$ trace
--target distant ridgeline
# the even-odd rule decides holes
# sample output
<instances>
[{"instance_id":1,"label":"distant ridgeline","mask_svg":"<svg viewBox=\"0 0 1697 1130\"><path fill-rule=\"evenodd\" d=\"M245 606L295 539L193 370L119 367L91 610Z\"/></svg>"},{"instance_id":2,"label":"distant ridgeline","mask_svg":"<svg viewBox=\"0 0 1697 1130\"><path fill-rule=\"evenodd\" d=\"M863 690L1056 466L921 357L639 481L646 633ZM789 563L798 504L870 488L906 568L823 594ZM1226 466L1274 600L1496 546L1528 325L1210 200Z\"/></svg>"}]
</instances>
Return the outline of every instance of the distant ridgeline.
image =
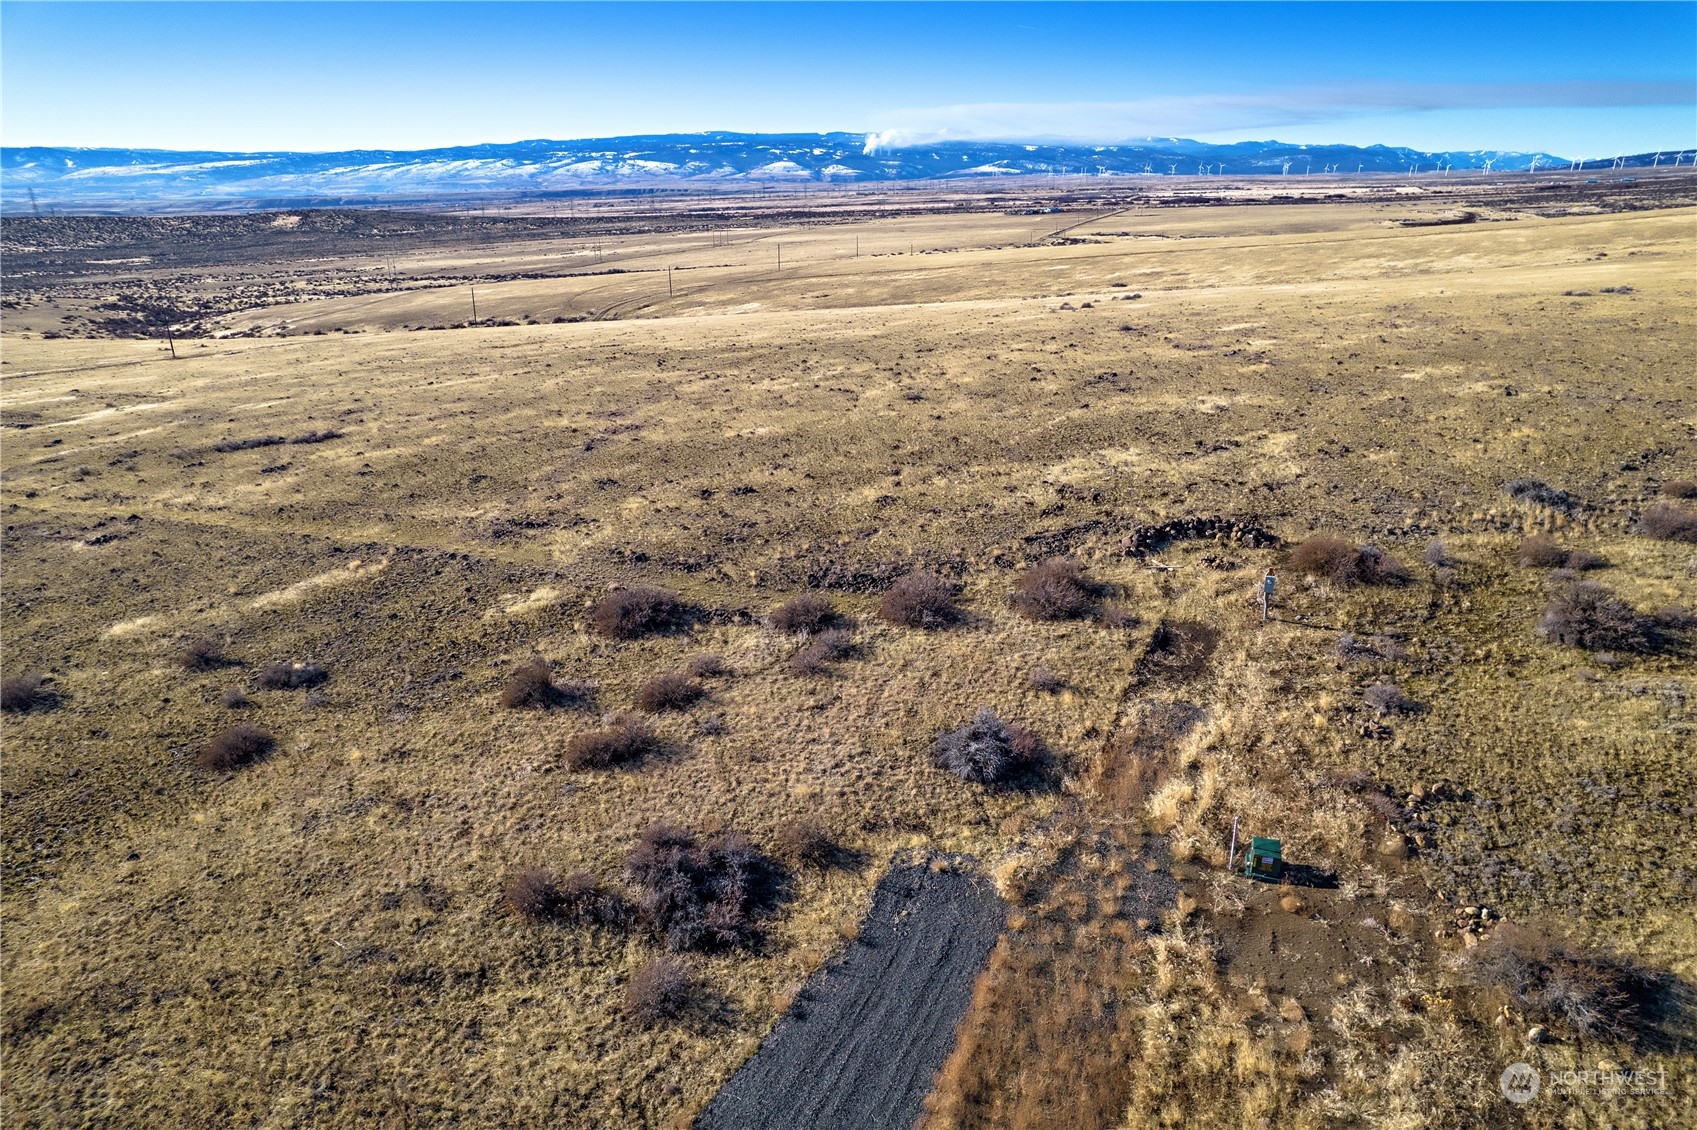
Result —
<instances>
[{"instance_id":1,"label":"distant ridgeline","mask_svg":"<svg viewBox=\"0 0 1697 1130\"><path fill-rule=\"evenodd\" d=\"M282 152L249 153L33 147L0 149L0 200L10 214L70 206L132 206L170 200L229 206L243 201L350 204L458 193L544 194L586 189L662 188L668 185L854 183L1045 175L1120 177L1309 175L1326 173L1437 173L1440 169L1509 172L1573 166L1573 162L1552 155L1487 151L1434 153L1382 146L1302 146L1269 141L1215 145L1174 138L1148 138L1139 143L1105 146L958 141L884 148L860 134L758 134L706 133L567 141L530 141L414 151ZM1669 152L1585 162L1586 169L1672 164L1677 156Z\"/></svg>"}]
</instances>

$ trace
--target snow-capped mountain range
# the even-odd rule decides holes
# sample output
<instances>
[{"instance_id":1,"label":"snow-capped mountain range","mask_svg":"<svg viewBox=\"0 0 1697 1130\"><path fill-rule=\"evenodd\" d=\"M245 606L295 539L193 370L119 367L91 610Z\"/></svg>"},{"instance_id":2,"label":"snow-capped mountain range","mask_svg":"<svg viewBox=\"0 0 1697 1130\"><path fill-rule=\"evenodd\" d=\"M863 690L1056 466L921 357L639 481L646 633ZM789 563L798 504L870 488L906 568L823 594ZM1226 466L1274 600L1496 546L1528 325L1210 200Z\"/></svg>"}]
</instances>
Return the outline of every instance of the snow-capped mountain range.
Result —
<instances>
[{"instance_id":1,"label":"snow-capped mountain range","mask_svg":"<svg viewBox=\"0 0 1697 1130\"><path fill-rule=\"evenodd\" d=\"M675 184L848 183L1078 174L1109 177L1306 175L1333 172L1433 173L1442 168L1507 172L1573 166L1570 160L1542 153L1486 151L1435 153L1388 146L1307 146L1268 141L1219 145L1167 137L1109 146L956 141L883 149L861 134L745 134L717 132L565 141L538 140L414 151L280 152L248 153L34 147L0 149L0 199L11 213L35 207L143 205L152 202L350 201L446 194L539 193ZM1654 155L1636 155L1621 162L1631 168L1651 164ZM1585 168L1612 168L1616 159L1586 162Z\"/></svg>"}]
</instances>

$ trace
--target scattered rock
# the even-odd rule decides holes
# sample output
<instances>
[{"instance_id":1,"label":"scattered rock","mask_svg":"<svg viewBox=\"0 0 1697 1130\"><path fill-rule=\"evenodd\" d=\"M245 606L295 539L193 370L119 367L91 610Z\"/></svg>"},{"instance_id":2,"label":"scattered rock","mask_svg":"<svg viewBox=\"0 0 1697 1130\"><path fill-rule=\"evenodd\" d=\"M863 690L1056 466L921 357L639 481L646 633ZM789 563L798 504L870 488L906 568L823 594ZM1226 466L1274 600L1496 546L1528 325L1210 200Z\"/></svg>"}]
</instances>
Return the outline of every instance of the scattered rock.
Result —
<instances>
[{"instance_id":1,"label":"scattered rock","mask_svg":"<svg viewBox=\"0 0 1697 1130\"><path fill-rule=\"evenodd\" d=\"M1129 555L1141 558L1176 540L1210 539L1219 543L1227 542L1249 548L1276 547L1282 543L1278 537L1252 520L1210 516L1175 519L1158 525L1136 527L1121 541L1121 548Z\"/></svg>"}]
</instances>

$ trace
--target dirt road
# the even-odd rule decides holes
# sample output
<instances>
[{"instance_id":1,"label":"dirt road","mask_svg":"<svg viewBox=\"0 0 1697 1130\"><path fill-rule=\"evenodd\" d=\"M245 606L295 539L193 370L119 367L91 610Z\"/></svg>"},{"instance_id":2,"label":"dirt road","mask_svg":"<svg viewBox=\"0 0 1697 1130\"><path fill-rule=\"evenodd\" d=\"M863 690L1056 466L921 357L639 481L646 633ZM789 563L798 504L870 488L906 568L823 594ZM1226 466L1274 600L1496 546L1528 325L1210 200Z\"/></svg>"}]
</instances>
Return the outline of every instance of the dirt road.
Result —
<instances>
[{"instance_id":1,"label":"dirt road","mask_svg":"<svg viewBox=\"0 0 1697 1130\"><path fill-rule=\"evenodd\" d=\"M696 1130L911 1130L934 1075L953 1046L957 1025L970 1001L974 981L1002 927L1007 908L986 878L951 861L936 860L896 865L879 886L859 936L843 956L813 977L758 1051L722 1089L698 1121ZM933 870L932 862L942 862L949 870Z\"/></svg>"}]
</instances>

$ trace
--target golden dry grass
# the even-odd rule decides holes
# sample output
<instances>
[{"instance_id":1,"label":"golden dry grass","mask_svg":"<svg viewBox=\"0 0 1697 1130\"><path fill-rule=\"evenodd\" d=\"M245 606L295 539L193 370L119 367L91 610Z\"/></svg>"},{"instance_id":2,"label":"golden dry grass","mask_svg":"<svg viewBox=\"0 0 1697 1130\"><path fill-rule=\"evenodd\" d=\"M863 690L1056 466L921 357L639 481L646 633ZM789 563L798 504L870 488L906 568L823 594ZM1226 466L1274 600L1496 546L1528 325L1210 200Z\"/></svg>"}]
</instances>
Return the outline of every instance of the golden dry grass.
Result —
<instances>
[{"instance_id":1,"label":"golden dry grass","mask_svg":"<svg viewBox=\"0 0 1697 1130\"><path fill-rule=\"evenodd\" d=\"M831 256L849 229L783 235L786 270L710 268L725 246L654 245L652 262L694 260L687 291L667 301L656 273L479 286L493 318L592 310L624 320L402 334L397 325L462 319L445 291L317 301L227 321L367 333L192 341L173 365L153 342L8 339L0 375L5 444L6 676L42 670L65 697L57 710L5 717L6 1108L18 1123L661 1125L701 1105L752 1049L796 984L844 942L890 852L921 844L979 855L1033 915L1002 947L965 1033L993 1031L995 1017L1048 1017L1014 1076L996 1040L964 1040L936 1106L948 1124L1062 1125L1070 1087L1101 1097L1099 1125L1195 1122L1206 1099L1222 1125L1331 1118L1416 1126L1442 1092L1455 1125L1484 1116L1507 1051L1553 1066L1596 1053L1566 1042L1526 1052L1458 1004L1385 1027L1396 996L1437 990L1444 975L1429 929L1435 891L1498 905L1513 919L1562 914L1582 932L1697 978L1688 665L1666 656L1601 665L1533 638L1545 577L1512 561L1521 536L1547 529L1613 563L1597 576L1642 608L1697 600L1690 549L1627 532L1659 482L1694 472L1692 213L1688 209L1393 230L1384 205L1175 210L1104 218L1092 244L1022 247L1009 217L905 218L900 228L952 253ZM872 866L800 873L762 951L687 960L709 991L687 1022L644 1029L621 1018L624 985L656 947L616 930L528 925L500 909L503 879L528 865L614 877L627 846L653 820L740 827L765 844L794 815L814 815ZM1278 828L1289 855L1335 868L1372 913L1412 906L1423 948L1356 998L1285 989L1307 1018L1255 1003L1253 933L1201 882L1241 813ZM1276 552L1179 544L1157 573L1116 551L1131 526L1170 515L1255 515L1289 538L1328 528L1392 548L1417 574L1411 587L1345 592L1282 579L1277 622L1260 629L1251 594ZM1087 817L1043 824L1070 795L984 792L928 767L927 742L983 705L1028 725L1058 750ZM702 651L725 659L701 704L653 720L674 751L625 770L565 772L563 742ZM1028 622L1005 604L1018 568L1064 551L1119 588L1138 626ZM864 581L835 600L858 624L859 655L805 680L786 669L795 642L756 620L813 578ZM1166 833L1198 909L1147 945L1110 903L1145 818ZM1380 857L1383 820L1318 774L1360 768L1401 793L1444 777L1492 804L1440 805L1411 866ZM1334 669L1329 649L1340 631L1393 634L1408 656L1385 666L1426 709L1378 741L1357 733L1364 668ZM661 583L710 613L691 632L621 643L593 635L588 611L611 585ZM918 563L962 579L967 621L943 632L902 631L873 617L879 576ZM1111 764L1148 703L1180 698L1213 709L1149 779ZM1161 619L1213 623L1223 643L1200 683L1164 684L1139 663ZM500 711L501 679L534 652L599 688L592 707ZM199 746L231 721L252 721L280 738L269 760L225 778L192 767ZM232 712L219 696L278 661L321 661L332 674L320 693L252 691L258 707ZM1501 485L1527 475L1575 492L1587 505L1573 517L1520 510ZM326 428L343 439L216 453L214 443ZM174 655L204 636L240 666L185 673ZM1055 1076L1063 1051L1102 1030L1111 1053ZM1417 562L1435 533L1458 560L1448 585ZM1046 994L1026 980L1039 968L1107 989ZM1676 1122L1690 1094L1640 1101L1646 1124ZM1083 854L1076 840L1105 819L1128 822ZM1058 695L1029 688L1039 664L1066 680Z\"/></svg>"}]
</instances>

